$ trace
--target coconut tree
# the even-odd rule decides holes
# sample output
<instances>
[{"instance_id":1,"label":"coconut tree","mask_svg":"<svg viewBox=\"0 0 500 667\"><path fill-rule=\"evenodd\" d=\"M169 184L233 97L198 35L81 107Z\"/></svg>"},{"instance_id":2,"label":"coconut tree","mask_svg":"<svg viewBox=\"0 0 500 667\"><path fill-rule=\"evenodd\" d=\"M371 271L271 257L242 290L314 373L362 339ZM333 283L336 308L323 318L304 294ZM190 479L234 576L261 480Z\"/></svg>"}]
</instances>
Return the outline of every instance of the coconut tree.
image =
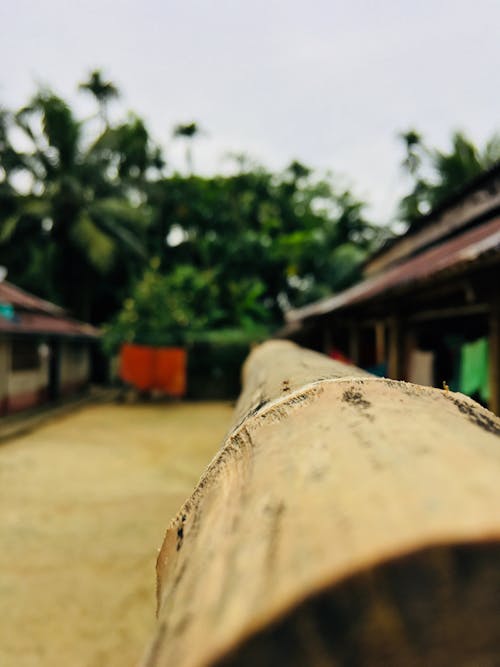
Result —
<instances>
[{"instance_id":1,"label":"coconut tree","mask_svg":"<svg viewBox=\"0 0 500 667\"><path fill-rule=\"evenodd\" d=\"M185 152L187 170L188 174L192 175L194 171L194 168L192 152L192 143L195 137L200 134L200 128L196 122L192 122L187 124L179 124L174 127L173 134L174 138L180 138L184 139L186 146L186 154Z\"/></svg>"},{"instance_id":2,"label":"coconut tree","mask_svg":"<svg viewBox=\"0 0 500 667\"><path fill-rule=\"evenodd\" d=\"M83 138L82 125L73 115L65 101L48 89L37 94L28 105L19 111L15 118L15 124L24 134L31 148L23 153L21 174L25 185L25 193L17 193L15 209L4 219L0 238L5 250L15 245L16 239L27 234L47 248L47 262L41 277L40 290L61 302L82 318L92 318L93 309L92 296L99 293L98 286L118 262L122 263L124 275L130 263L142 261L144 254L141 238L146 222L146 211L133 205L122 182L112 176L110 166L117 156L97 149L96 144L86 145Z\"/></svg>"},{"instance_id":3,"label":"coconut tree","mask_svg":"<svg viewBox=\"0 0 500 667\"><path fill-rule=\"evenodd\" d=\"M110 81L105 80L101 70L98 69L91 71L87 80L79 84L79 89L87 92L93 95L99 107L99 113L104 125L108 127L108 105L113 99L117 99L120 95L119 89Z\"/></svg>"}]
</instances>

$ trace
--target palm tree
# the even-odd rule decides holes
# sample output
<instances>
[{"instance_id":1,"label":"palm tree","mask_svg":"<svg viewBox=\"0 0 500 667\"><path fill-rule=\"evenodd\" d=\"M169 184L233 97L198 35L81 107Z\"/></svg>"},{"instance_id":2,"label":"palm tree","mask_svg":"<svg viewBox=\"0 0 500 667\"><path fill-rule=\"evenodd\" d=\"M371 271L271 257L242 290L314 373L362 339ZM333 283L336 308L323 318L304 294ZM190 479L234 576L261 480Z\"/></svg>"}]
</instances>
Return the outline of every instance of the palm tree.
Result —
<instances>
[{"instance_id":1,"label":"palm tree","mask_svg":"<svg viewBox=\"0 0 500 667\"><path fill-rule=\"evenodd\" d=\"M124 123L107 128L97 139L93 147L96 153L102 151L104 155L114 154L116 159L116 166L119 176L127 182L132 183L144 182L147 176L147 169L152 168L160 173L165 165L161 149L152 142L148 131L142 119L131 112Z\"/></svg>"},{"instance_id":2,"label":"palm tree","mask_svg":"<svg viewBox=\"0 0 500 667\"><path fill-rule=\"evenodd\" d=\"M421 136L417 131L410 129L410 130L399 134L399 137L405 145L406 154L402 164L403 167L410 175L415 176L421 167L423 154L425 154L426 150Z\"/></svg>"},{"instance_id":3,"label":"palm tree","mask_svg":"<svg viewBox=\"0 0 500 667\"><path fill-rule=\"evenodd\" d=\"M50 260L44 268L45 293L59 294L61 303L86 320L92 316L91 298L101 282L120 258L124 263L145 258L141 237L146 221L144 210L133 206L121 181L109 176L109 168L116 156L96 149L96 144L84 146L81 123L75 119L68 105L51 91L42 91L15 116L16 125L31 143L31 149L23 154L24 178L31 186L28 194L17 194L15 208L4 221L0 242L7 243L12 239L14 247L17 235L36 237L50 248Z\"/></svg>"},{"instance_id":4,"label":"palm tree","mask_svg":"<svg viewBox=\"0 0 500 667\"><path fill-rule=\"evenodd\" d=\"M173 134L174 138L183 138L186 142L186 164L188 173L192 175L194 171L193 165L192 146L193 139L200 134L200 129L196 122L192 122L187 124L179 124L174 127Z\"/></svg>"},{"instance_id":5,"label":"palm tree","mask_svg":"<svg viewBox=\"0 0 500 667\"><path fill-rule=\"evenodd\" d=\"M311 174L311 170L306 166L302 163L294 159L287 168L286 172L290 174L294 183L295 183L301 179L305 179Z\"/></svg>"},{"instance_id":6,"label":"palm tree","mask_svg":"<svg viewBox=\"0 0 500 667\"><path fill-rule=\"evenodd\" d=\"M10 137L10 128L13 122L12 114L6 109L0 107L0 210L2 213L3 222L0 228L0 241L9 231L8 217L15 211L17 194L12 182L12 178L15 173L24 167L22 157L15 149L12 144Z\"/></svg>"},{"instance_id":7,"label":"palm tree","mask_svg":"<svg viewBox=\"0 0 500 667\"><path fill-rule=\"evenodd\" d=\"M99 113L104 124L104 126L108 126L108 106L110 101L119 97L120 95L119 89L110 81L105 81L101 70L95 69L89 75L88 80L79 84L79 89L91 93L97 101L99 108Z\"/></svg>"}]
</instances>

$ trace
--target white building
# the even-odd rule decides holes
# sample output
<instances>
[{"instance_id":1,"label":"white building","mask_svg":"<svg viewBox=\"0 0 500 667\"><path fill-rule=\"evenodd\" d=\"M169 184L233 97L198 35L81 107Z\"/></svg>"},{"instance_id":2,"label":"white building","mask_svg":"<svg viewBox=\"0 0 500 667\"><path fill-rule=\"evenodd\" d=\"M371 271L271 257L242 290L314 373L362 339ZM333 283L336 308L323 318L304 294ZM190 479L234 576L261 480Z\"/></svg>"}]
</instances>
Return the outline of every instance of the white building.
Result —
<instances>
[{"instance_id":1,"label":"white building","mask_svg":"<svg viewBox=\"0 0 500 667\"><path fill-rule=\"evenodd\" d=\"M0 282L0 415L9 414L80 391L89 383L91 376L91 348L100 334L96 328L69 318L60 307L36 297L7 282Z\"/></svg>"}]
</instances>

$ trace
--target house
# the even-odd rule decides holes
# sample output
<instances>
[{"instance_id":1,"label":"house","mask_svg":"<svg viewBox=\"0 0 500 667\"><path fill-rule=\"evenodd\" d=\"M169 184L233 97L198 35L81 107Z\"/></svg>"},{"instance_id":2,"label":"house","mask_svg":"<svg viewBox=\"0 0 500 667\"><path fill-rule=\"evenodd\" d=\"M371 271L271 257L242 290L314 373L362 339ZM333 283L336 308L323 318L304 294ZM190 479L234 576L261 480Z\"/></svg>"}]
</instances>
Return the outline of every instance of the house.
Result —
<instances>
[{"instance_id":1,"label":"house","mask_svg":"<svg viewBox=\"0 0 500 667\"><path fill-rule=\"evenodd\" d=\"M364 266L364 280L344 291L286 314L286 325L279 335L335 356L343 355L359 365L381 375L459 391L470 395L500 415L500 162L413 224L405 234L388 242Z\"/></svg>"},{"instance_id":2,"label":"house","mask_svg":"<svg viewBox=\"0 0 500 667\"><path fill-rule=\"evenodd\" d=\"M80 391L88 384L91 376L91 348L100 335L96 328L69 318L63 309L24 291L3 280L0 284L0 415L9 414Z\"/></svg>"}]
</instances>

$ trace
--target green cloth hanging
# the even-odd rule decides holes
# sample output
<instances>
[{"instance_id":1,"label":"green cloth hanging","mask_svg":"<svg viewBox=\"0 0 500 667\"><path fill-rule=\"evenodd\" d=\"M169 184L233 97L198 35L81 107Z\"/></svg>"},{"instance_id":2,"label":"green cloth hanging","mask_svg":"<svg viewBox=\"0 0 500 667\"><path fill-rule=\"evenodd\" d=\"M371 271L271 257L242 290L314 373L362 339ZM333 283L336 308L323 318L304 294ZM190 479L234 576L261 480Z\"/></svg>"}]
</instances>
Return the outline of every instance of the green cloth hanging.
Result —
<instances>
[{"instance_id":1,"label":"green cloth hanging","mask_svg":"<svg viewBox=\"0 0 500 667\"><path fill-rule=\"evenodd\" d=\"M4 318L8 320L13 320L15 317L15 313L14 309L12 305L7 303L0 303L0 317Z\"/></svg>"},{"instance_id":2,"label":"green cloth hanging","mask_svg":"<svg viewBox=\"0 0 500 667\"><path fill-rule=\"evenodd\" d=\"M461 365L460 372L459 391L467 395L472 395L477 392L483 401L487 402L490 396L489 385L489 355L488 342L487 338L482 338L470 343L463 345L461 351Z\"/></svg>"}]
</instances>

